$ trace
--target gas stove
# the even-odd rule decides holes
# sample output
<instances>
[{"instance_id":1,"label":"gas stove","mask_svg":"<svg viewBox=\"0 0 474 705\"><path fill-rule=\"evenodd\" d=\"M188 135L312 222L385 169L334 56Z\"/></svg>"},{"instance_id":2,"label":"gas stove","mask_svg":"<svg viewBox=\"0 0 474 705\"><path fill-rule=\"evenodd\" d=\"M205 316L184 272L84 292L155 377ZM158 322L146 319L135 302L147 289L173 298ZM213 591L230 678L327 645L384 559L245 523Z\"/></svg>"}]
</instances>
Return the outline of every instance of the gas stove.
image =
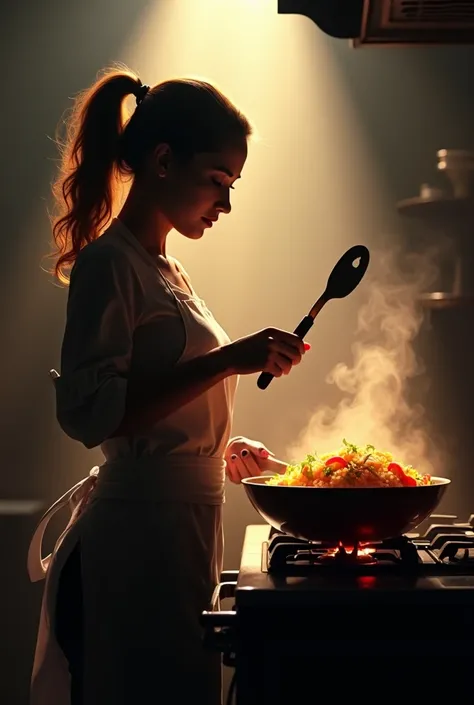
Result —
<instances>
[{"instance_id":1,"label":"gas stove","mask_svg":"<svg viewBox=\"0 0 474 705\"><path fill-rule=\"evenodd\" d=\"M345 546L303 541L278 532L267 525L247 526L239 571L226 571L214 595L212 609L203 615L207 646L223 652L225 664L235 668L237 705L294 702L298 684L305 689L303 672L311 679L316 675L332 683L331 700L364 699L365 704L394 703L441 704L445 698L452 702L471 696L470 662L474 651L474 515L463 522L452 516L433 515L427 524L418 527L419 532L374 544ZM449 679L437 678L433 671L441 658L443 673L451 675ZM231 609L222 610L221 599L232 599ZM410 668L400 668L400 664L413 664Z\"/></svg>"},{"instance_id":2,"label":"gas stove","mask_svg":"<svg viewBox=\"0 0 474 705\"><path fill-rule=\"evenodd\" d=\"M474 514L466 522L432 523L421 532L379 542L347 546L316 542L293 538L271 528L268 539L262 542L262 572L277 575L308 575L333 571L375 575L413 573L423 576L474 575ZM438 515L438 519L453 520L457 517Z\"/></svg>"},{"instance_id":3,"label":"gas stove","mask_svg":"<svg viewBox=\"0 0 474 705\"><path fill-rule=\"evenodd\" d=\"M235 606L263 604L288 604L296 600L320 606L327 601L353 604L382 600L383 593L400 593L396 599L414 603L474 601L474 515L464 522L456 522L456 517L432 516L432 524L420 528L420 533L403 536L378 543L347 547L300 540L278 532L265 525L248 526L246 533L240 569L235 587ZM454 596L448 592L457 589L463 592Z\"/></svg>"}]
</instances>

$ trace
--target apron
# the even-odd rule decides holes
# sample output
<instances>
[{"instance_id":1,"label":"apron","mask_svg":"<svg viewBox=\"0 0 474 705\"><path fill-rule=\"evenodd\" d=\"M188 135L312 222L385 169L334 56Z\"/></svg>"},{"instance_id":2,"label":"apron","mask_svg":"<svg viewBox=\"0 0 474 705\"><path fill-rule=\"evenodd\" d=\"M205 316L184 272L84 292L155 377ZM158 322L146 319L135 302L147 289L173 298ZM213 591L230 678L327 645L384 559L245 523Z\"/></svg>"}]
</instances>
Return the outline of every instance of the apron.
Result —
<instances>
[{"instance_id":1,"label":"apron","mask_svg":"<svg viewBox=\"0 0 474 705\"><path fill-rule=\"evenodd\" d=\"M80 543L83 596L84 654L84 702L88 705L132 705L163 703L221 705L221 654L206 651L202 645L202 632L199 621L202 610L207 609L214 586L219 581L223 560L222 506L224 499L225 467L224 458L177 454L113 460L93 468L88 476L74 486L52 505L41 519L31 540L28 555L28 570L31 581L45 580L31 686L31 705L70 705L70 680L68 664L55 636L55 614L58 583L61 571L76 545ZM214 347L230 340L200 299L188 295L173 286L160 274L165 286L173 293L186 331L186 343L181 361L209 351L209 333L213 333ZM216 423L225 428L225 443L229 440L233 402L237 381L236 377L223 380L220 396L213 387L193 402ZM70 521L58 540L51 555L43 558L42 541L49 519L67 503L71 509Z\"/></svg>"}]
</instances>

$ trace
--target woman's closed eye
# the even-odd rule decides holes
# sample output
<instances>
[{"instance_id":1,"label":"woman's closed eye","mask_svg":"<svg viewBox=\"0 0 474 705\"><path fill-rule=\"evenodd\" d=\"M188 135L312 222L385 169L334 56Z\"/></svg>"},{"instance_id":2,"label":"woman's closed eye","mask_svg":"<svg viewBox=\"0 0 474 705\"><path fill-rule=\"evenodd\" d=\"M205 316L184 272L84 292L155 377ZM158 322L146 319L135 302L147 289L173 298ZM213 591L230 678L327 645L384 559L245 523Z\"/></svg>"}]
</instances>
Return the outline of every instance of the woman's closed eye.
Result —
<instances>
[{"instance_id":1,"label":"woman's closed eye","mask_svg":"<svg viewBox=\"0 0 474 705\"><path fill-rule=\"evenodd\" d=\"M212 178L212 182L217 186L221 188L226 186L225 185L225 184L221 182L217 179L216 178ZM233 190L234 190L234 186L231 185L227 187Z\"/></svg>"}]
</instances>

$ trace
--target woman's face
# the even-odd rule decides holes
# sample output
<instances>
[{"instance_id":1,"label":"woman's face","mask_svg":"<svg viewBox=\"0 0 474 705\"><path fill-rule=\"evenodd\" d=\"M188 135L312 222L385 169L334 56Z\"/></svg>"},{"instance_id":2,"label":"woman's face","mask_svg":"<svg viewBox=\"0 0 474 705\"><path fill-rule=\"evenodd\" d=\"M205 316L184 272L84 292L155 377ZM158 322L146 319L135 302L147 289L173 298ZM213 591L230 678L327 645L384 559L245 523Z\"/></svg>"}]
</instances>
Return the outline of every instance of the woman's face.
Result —
<instances>
[{"instance_id":1,"label":"woman's face","mask_svg":"<svg viewBox=\"0 0 474 705\"><path fill-rule=\"evenodd\" d=\"M196 154L192 159L184 163L175 159L166 145L160 145L155 152L155 167L159 182L158 197L160 210L165 216L170 226L188 238L195 239L201 238L206 228L210 228L222 214L231 213L230 191L234 183L240 176L247 157L247 143L243 140L241 143L228 147L217 152Z\"/></svg>"}]
</instances>

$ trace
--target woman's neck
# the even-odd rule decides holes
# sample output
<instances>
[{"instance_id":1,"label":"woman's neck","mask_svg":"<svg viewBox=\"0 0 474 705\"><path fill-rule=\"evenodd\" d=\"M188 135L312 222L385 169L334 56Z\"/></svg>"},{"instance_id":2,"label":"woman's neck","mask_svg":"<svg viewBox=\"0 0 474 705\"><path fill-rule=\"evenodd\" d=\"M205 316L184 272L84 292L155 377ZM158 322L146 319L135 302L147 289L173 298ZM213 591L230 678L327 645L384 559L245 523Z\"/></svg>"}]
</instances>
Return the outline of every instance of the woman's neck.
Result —
<instances>
[{"instance_id":1,"label":"woman's neck","mask_svg":"<svg viewBox=\"0 0 474 705\"><path fill-rule=\"evenodd\" d=\"M118 215L118 218L147 251L154 256L161 256L166 257L166 241L168 233L171 229L171 225L162 213L155 206L150 204L150 199L145 196L142 190L138 188L133 184L123 206Z\"/></svg>"}]
</instances>

